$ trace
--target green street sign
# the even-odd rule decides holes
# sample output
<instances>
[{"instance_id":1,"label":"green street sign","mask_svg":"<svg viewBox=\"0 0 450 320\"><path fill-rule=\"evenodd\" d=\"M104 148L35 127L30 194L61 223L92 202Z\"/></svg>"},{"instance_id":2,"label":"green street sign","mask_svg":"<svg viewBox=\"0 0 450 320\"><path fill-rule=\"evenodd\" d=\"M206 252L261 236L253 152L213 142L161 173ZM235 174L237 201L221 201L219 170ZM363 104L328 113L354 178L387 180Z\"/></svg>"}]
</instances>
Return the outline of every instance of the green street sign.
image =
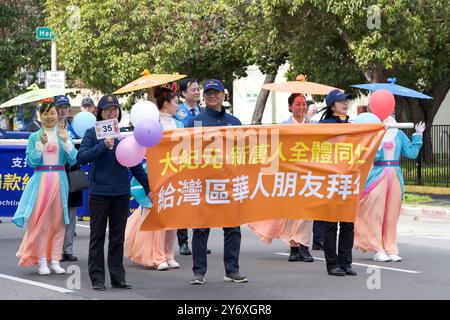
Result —
<instances>
[{"instance_id":1,"label":"green street sign","mask_svg":"<svg viewBox=\"0 0 450 320\"><path fill-rule=\"evenodd\" d=\"M36 39L39 40L50 40L54 38L54 34L51 28L47 27L37 27L36 30Z\"/></svg>"}]
</instances>

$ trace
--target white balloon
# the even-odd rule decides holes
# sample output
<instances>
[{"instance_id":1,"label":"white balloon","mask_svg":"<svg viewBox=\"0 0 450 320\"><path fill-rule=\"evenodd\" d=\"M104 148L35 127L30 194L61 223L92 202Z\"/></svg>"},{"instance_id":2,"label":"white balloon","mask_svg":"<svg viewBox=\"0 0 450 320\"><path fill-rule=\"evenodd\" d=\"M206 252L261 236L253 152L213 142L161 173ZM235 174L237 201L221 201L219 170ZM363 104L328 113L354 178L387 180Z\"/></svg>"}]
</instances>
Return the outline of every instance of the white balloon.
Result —
<instances>
[{"instance_id":1,"label":"white balloon","mask_svg":"<svg viewBox=\"0 0 450 320\"><path fill-rule=\"evenodd\" d=\"M130 120L133 125L136 126L138 122L143 120L146 119L150 119L155 121L159 121L159 111L156 105L152 102L147 100L142 100L144 101L138 101L131 109L130 116Z\"/></svg>"},{"instance_id":2,"label":"white balloon","mask_svg":"<svg viewBox=\"0 0 450 320\"><path fill-rule=\"evenodd\" d=\"M389 128L391 129L387 129L385 134L382 140L382 142L391 141L395 138L398 132L398 128ZM391 116L390 116L383 121L386 124L390 124L397 123L395 119Z\"/></svg>"}]
</instances>

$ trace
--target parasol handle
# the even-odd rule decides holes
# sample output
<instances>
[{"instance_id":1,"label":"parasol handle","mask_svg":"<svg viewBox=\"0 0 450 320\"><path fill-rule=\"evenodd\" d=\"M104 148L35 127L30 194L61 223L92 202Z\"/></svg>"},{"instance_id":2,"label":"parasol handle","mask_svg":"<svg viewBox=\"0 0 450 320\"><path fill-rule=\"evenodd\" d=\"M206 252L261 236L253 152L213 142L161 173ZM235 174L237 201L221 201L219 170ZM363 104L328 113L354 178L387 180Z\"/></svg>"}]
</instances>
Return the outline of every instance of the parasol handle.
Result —
<instances>
[{"instance_id":1,"label":"parasol handle","mask_svg":"<svg viewBox=\"0 0 450 320\"><path fill-rule=\"evenodd\" d=\"M392 123L390 124L386 124L386 126L388 129L393 128L406 129L410 128L414 128L414 123Z\"/></svg>"}]
</instances>

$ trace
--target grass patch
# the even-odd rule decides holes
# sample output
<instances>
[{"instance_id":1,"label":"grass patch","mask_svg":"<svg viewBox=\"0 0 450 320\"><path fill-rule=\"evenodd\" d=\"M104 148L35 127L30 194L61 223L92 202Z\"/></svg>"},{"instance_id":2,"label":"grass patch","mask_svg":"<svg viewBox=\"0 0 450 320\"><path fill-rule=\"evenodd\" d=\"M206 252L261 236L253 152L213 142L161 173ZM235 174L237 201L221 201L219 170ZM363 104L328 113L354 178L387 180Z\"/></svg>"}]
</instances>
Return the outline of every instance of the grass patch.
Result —
<instances>
[{"instance_id":1,"label":"grass patch","mask_svg":"<svg viewBox=\"0 0 450 320\"><path fill-rule=\"evenodd\" d=\"M430 196L407 193L406 193L404 197L404 203L411 204L425 203L428 202L432 201L432 199Z\"/></svg>"}]
</instances>

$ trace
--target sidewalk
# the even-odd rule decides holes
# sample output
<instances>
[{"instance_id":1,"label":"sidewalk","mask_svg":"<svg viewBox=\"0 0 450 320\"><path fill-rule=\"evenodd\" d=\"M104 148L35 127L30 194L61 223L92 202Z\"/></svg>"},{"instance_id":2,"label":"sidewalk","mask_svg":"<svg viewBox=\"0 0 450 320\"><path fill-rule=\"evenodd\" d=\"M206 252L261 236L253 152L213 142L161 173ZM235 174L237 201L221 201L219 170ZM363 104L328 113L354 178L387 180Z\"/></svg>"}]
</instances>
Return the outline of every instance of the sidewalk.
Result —
<instances>
[{"instance_id":1,"label":"sidewalk","mask_svg":"<svg viewBox=\"0 0 450 320\"><path fill-rule=\"evenodd\" d=\"M445 219L450 219L450 195L438 195L428 194L433 199L427 202L415 204L403 204L401 214L418 217L423 217Z\"/></svg>"}]
</instances>

